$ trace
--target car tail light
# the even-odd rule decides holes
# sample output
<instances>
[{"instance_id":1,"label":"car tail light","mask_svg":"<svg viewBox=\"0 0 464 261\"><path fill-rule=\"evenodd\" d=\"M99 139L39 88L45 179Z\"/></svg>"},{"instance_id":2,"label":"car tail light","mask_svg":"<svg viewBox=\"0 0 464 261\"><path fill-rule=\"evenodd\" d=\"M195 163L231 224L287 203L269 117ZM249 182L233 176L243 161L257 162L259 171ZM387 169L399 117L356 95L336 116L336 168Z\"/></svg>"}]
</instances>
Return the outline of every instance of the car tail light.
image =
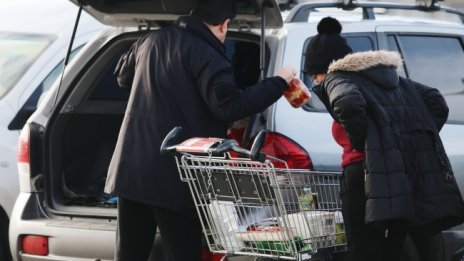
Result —
<instances>
[{"instance_id":1,"label":"car tail light","mask_svg":"<svg viewBox=\"0 0 464 261\"><path fill-rule=\"evenodd\" d=\"M29 126L30 125L26 124L21 131L19 138L18 145L17 158L17 162L20 186L20 190L23 192L31 192L30 179L30 131Z\"/></svg>"},{"instance_id":2,"label":"car tail light","mask_svg":"<svg viewBox=\"0 0 464 261\"><path fill-rule=\"evenodd\" d=\"M268 155L273 156L282 160L286 161L289 168L292 169L313 169L312 162L306 150L294 141L282 134L275 132L268 132L266 139L261 151ZM271 160L276 168L281 168L285 167L282 162L276 161Z\"/></svg>"},{"instance_id":3,"label":"car tail light","mask_svg":"<svg viewBox=\"0 0 464 261\"><path fill-rule=\"evenodd\" d=\"M27 235L22 238L22 245L21 243L22 248L22 252L26 254L37 255L43 256L48 255L49 251L48 246L48 237L43 236L31 235Z\"/></svg>"},{"instance_id":4,"label":"car tail light","mask_svg":"<svg viewBox=\"0 0 464 261\"><path fill-rule=\"evenodd\" d=\"M17 162L19 178L20 192L39 192L42 188L41 181L42 175L40 175L41 171L40 158L42 154L40 150L40 139L43 128L41 125L33 123L27 123L22 129L19 137L17 155Z\"/></svg>"},{"instance_id":5,"label":"car tail light","mask_svg":"<svg viewBox=\"0 0 464 261\"><path fill-rule=\"evenodd\" d=\"M223 257L226 255L224 254L211 253L207 247L203 247L205 248L202 248L202 256L201 261L227 261L228 259Z\"/></svg>"},{"instance_id":6,"label":"car tail light","mask_svg":"<svg viewBox=\"0 0 464 261\"><path fill-rule=\"evenodd\" d=\"M26 124L21 132L19 139L18 150L18 155L17 153L19 163L24 163L28 165L29 163L29 136L30 138L29 128Z\"/></svg>"}]
</instances>

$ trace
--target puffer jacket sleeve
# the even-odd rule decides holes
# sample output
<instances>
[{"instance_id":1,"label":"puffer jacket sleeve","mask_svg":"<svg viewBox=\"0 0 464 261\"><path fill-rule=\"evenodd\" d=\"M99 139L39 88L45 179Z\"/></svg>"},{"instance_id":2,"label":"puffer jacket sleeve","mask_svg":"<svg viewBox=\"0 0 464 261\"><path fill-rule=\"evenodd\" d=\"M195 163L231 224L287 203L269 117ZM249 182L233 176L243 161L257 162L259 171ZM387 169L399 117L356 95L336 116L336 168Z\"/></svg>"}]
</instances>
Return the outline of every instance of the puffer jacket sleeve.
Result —
<instances>
[{"instance_id":1,"label":"puffer jacket sleeve","mask_svg":"<svg viewBox=\"0 0 464 261\"><path fill-rule=\"evenodd\" d=\"M358 87L349 76L341 73L332 73L327 75L323 85L328 97L330 106L333 112L333 115L336 121L340 122L347 133L350 142L353 148L358 151L364 151L367 128L367 121L366 102Z\"/></svg>"},{"instance_id":2,"label":"puffer jacket sleeve","mask_svg":"<svg viewBox=\"0 0 464 261\"><path fill-rule=\"evenodd\" d=\"M282 78L278 76L267 78L257 84L241 89L237 87L231 67L226 66L220 67L214 65L204 70L199 70L198 78L198 87L201 95L210 110L219 118L225 122L232 122L262 111L272 104L282 96L283 92L287 87L286 81Z\"/></svg>"},{"instance_id":3,"label":"puffer jacket sleeve","mask_svg":"<svg viewBox=\"0 0 464 261\"><path fill-rule=\"evenodd\" d=\"M431 114L439 132L441 130L448 118L449 112L449 108L443 96L438 89L430 87L414 81L400 77L401 84L407 84L411 86L417 90L425 104L428 110Z\"/></svg>"}]
</instances>

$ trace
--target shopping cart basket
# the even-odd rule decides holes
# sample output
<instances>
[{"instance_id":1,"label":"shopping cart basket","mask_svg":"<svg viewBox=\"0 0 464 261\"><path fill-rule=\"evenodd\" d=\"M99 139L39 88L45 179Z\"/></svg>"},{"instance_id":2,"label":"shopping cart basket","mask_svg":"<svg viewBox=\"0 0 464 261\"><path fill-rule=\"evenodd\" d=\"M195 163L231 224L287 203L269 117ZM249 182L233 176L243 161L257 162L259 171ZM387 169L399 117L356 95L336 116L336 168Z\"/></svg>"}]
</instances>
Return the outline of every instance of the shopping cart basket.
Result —
<instances>
[{"instance_id":1,"label":"shopping cart basket","mask_svg":"<svg viewBox=\"0 0 464 261\"><path fill-rule=\"evenodd\" d=\"M243 255L274 258L284 260L321 260L323 256L329 256L334 252L344 251L346 247L339 195L339 172L324 172L274 167L274 163L279 162L287 166L285 161L260 153L261 147L265 140L266 132L259 132L250 150L243 149L233 140L214 138L191 138L177 145L170 145L181 130L178 126L167 135L161 148L162 153L171 152L175 154L181 180L187 183L192 193L194 201L210 251L214 253L222 253L228 256Z\"/></svg>"}]
</instances>

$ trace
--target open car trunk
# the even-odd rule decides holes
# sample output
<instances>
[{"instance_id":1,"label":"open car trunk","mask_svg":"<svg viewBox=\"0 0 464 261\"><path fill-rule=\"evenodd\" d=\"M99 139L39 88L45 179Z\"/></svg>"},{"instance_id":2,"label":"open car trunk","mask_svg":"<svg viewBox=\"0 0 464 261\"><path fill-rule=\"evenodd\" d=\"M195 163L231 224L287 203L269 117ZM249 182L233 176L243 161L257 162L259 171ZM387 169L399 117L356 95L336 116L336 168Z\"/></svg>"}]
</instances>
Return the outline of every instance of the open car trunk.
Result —
<instances>
[{"instance_id":1,"label":"open car trunk","mask_svg":"<svg viewBox=\"0 0 464 261\"><path fill-rule=\"evenodd\" d=\"M132 44L143 32L123 34L112 41L92 59L91 63L85 67L79 78L75 82L71 92L65 95L66 102L59 107L56 114L48 127L49 133L47 142L50 146L50 179L47 183L51 188L46 190L48 194L49 206L57 213L68 215L88 215L98 217L115 217L117 203L115 199L103 192L107 171L117 139L130 91L119 87L113 74L117 62L121 54L128 49ZM258 82L260 75L260 37L247 33L239 33L229 32L226 44L227 54L230 58L236 75L238 87L242 88ZM270 51L267 51L266 60L268 65Z\"/></svg>"},{"instance_id":2,"label":"open car trunk","mask_svg":"<svg viewBox=\"0 0 464 261\"><path fill-rule=\"evenodd\" d=\"M117 139L130 91L118 87L113 73L119 58L144 32L140 31L120 35L107 43L105 47L99 49L97 53L87 65L81 68L81 73L66 90L63 98L54 110L55 114L47 127L46 142L49 175L46 182L51 187L46 190L50 208L57 214L76 215L88 215L102 217L115 216L116 200L103 192L107 171ZM260 46L264 46L264 41L256 34L249 33L260 29L263 36L265 29L280 29L284 25L277 3L273 0L235 0L237 15L228 28L238 31L237 33L230 32L226 44L227 53L233 64L239 88L259 82L260 67L268 68L270 53L267 46L260 51ZM116 26L128 26L142 28L156 28L173 22L180 15L187 15L198 0L87 0L83 1L71 0L104 24ZM265 44L276 45L277 41L271 41Z\"/></svg>"}]
</instances>

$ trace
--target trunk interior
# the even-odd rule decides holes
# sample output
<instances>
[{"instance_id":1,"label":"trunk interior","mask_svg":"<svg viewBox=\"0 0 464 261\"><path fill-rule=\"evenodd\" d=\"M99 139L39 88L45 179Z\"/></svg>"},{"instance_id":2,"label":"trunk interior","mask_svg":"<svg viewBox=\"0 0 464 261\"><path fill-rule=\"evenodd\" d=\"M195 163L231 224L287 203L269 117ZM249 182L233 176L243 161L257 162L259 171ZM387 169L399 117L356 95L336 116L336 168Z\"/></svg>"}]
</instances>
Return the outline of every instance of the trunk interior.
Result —
<instances>
[{"instance_id":1,"label":"trunk interior","mask_svg":"<svg viewBox=\"0 0 464 261\"><path fill-rule=\"evenodd\" d=\"M140 34L131 33L121 36L107 44L106 48L98 53L91 65L87 66L73 85L76 86L66 96L66 102L60 105L60 112L53 117L47 130L48 134L50 177L47 183L52 188L45 190L50 192L47 196L50 206L55 212L67 215L77 215L101 217L115 217L117 202L113 197L103 192L107 171L117 139L130 91L118 87L116 80L113 74L118 59L123 52L127 50ZM239 87L248 86L259 81L260 71L260 44L258 36L244 33L234 33L230 32L226 44L227 54L231 60L236 78ZM266 65L269 60L269 51L266 47Z\"/></svg>"}]
</instances>

